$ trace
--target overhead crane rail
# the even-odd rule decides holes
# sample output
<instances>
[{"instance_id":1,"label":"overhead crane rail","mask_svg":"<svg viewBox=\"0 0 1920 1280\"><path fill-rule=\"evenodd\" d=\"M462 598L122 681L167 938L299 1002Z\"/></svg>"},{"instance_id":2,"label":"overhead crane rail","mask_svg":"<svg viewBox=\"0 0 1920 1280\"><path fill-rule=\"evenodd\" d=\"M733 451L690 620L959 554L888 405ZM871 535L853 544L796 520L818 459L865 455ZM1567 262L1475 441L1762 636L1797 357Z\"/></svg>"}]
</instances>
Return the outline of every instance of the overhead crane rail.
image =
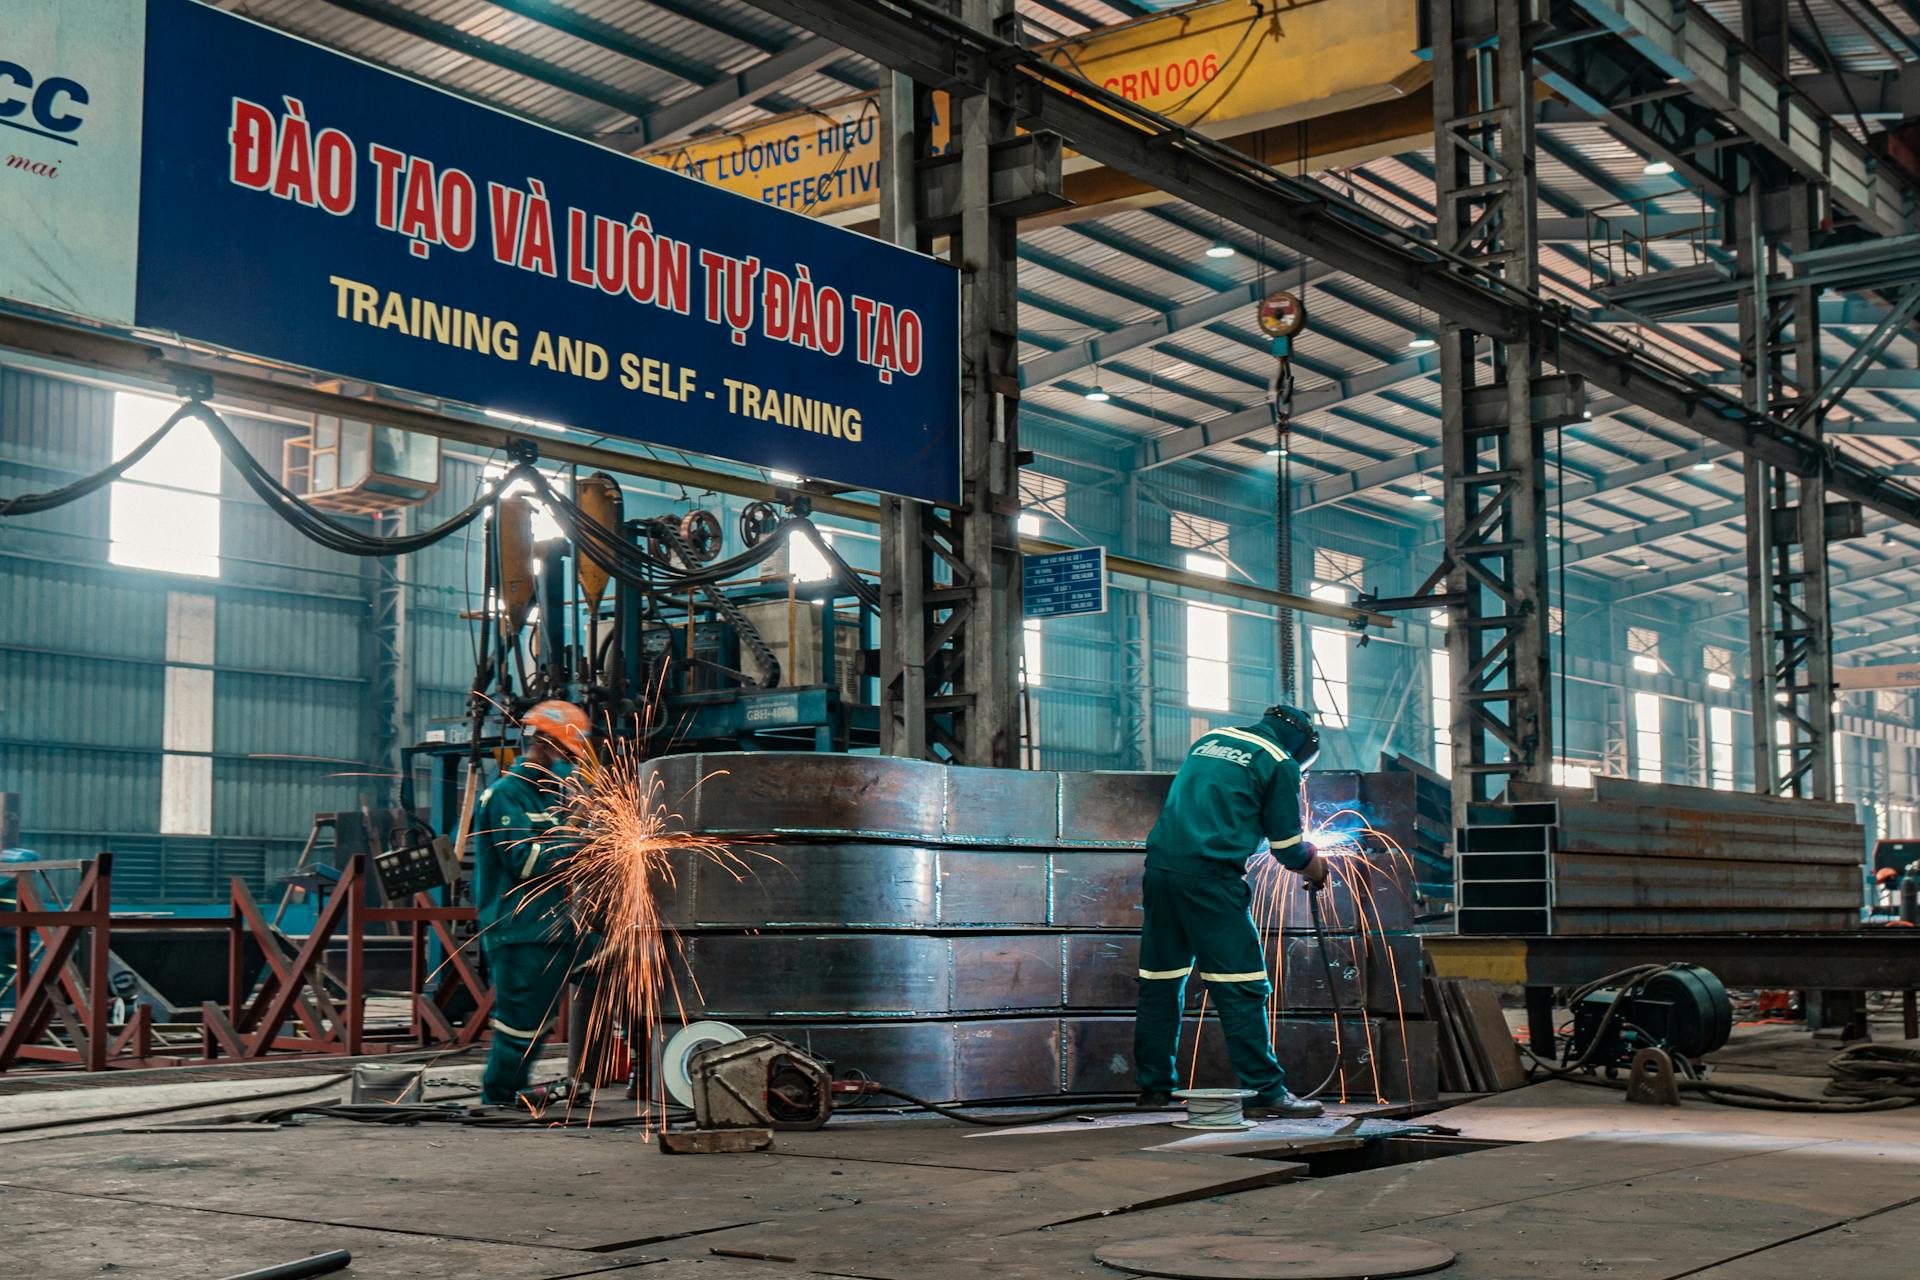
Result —
<instances>
[{"instance_id":1,"label":"overhead crane rail","mask_svg":"<svg viewBox=\"0 0 1920 1280\"><path fill-rule=\"evenodd\" d=\"M1550 298L1525 291L1308 180L1296 179L1102 88L999 35L984 33L923 0L750 0L755 6L925 84L956 93L983 93L1011 109L1025 129L1060 133L1077 152L1409 300L1473 331L1510 341L1530 332L1556 367L1690 431L1795 474L1825 477L1830 490L1920 529L1920 493L1768 414L1759 412L1650 352L1637 349Z\"/></svg>"}]
</instances>

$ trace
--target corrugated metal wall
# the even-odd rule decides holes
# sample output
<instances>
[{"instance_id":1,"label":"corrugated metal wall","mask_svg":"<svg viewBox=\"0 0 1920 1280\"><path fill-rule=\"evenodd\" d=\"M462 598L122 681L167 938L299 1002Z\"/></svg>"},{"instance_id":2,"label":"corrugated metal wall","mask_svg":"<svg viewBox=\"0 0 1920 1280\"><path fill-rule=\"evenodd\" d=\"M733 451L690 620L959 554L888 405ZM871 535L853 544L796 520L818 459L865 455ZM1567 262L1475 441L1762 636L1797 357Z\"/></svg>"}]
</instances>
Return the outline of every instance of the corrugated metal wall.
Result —
<instances>
[{"instance_id":1,"label":"corrugated metal wall","mask_svg":"<svg viewBox=\"0 0 1920 1280\"><path fill-rule=\"evenodd\" d=\"M112 847L119 856L118 896L124 901L216 901L229 875L245 875L257 888L292 864L314 814L381 800L388 782L368 775L378 714L371 704L373 566L307 543L263 507L229 470L222 484L222 578L207 580L112 567L108 562L109 495L104 492L43 516L0 523L0 788L22 793L26 839L48 857L70 857ZM1045 622L1041 674L1029 693L1039 765L1064 769L1171 768L1206 727L1249 719L1281 695L1272 612L1212 592L1116 579L1106 614ZM1275 581L1272 481L1195 465L1129 473L1124 448L1039 423L1022 441L1038 453L1033 470L1068 481L1063 520L1047 519L1042 536L1178 566L1168 529L1176 511L1226 522L1235 577L1264 585ZM1599 597L1572 601L1559 754L1596 765L1631 738L1623 689L1650 688L1691 707L1744 700L1699 684L1699 638L1670 628L1660 637L1667 673L1648 677L1625 666L1626 615ZM49 489L102 466L111 456L112 391L64 377L0 367L0 493ZM481 581L477 530L409 558L405 646L413 741L462 712L473 663L471 624L459 616L474 605ZM214 603L211 833L158 836L170 592L210 596ZM1328 733L1330 763L1368 768L1383 748L1432 759L1430 655L1446 636L1418 613L1362 648L1348 636L1352 726ZM1410 591L1424 574L1429 531L1323 508L1296 518L1295 585L1305 590L1316 546L1360 555L1365 586L1387 596ZM1197 711L1187 706L1187 614L1194 601L1232 610L1229 711ZM629 481L629 517L706 507L720 515L734 551L740 500ZM440 522L472 500L488 459L456 451L446 457L440 494L409 516L415 528ZM1913 748L1865 749L1849 760L1848 790L1912 785ZM848 560L870 570L879 560L874 529L821 519ZM276 466L289 425L235 416L230 420L256 454ZM1666 758L1675 782L1698 763L1679 708ZM1735 751L1741 786L1751 777L1745 745Z\"/></svg>"},{"instance_id":2,"label":"corrugated metal wall","mask_svg":"<svg viewBox=\"0 0 1920 1280\"><path fill-rule=\"evenodd\" d=\"M22 794L23 838L46 857L75 857L110 848L117 854L116 896L123 902L217 901L230 875L245 875L259 892L295 859L316 811L350 809L378 790L364 778L369 730L366 566L308 543L274 516L227 470L220 495L222 577L212 580L121 568L108 563L109 490L44 515L0 522L0 787ZM214 600L212 831L198 835L158 835L169 593L209 596ZM112 390L13 368L0 368L0 492L53 488L104 464L112 454ZM290 427L236 416L229 420L256 453L275 465Z\"/></svg>"}]
</instances>

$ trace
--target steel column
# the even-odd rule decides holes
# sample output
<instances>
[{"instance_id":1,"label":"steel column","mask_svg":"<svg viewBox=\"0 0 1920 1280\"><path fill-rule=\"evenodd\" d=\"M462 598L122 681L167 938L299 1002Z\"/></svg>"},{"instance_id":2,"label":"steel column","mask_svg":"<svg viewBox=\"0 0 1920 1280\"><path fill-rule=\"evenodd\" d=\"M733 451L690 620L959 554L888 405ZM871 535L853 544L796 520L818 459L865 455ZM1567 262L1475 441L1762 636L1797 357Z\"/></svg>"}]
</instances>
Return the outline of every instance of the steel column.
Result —
<instances>
[{"instance_id":1,"label":"steel column","mask_svg":"<svg viewBox=\"0 0 1920 1280\"><path fill-rule=\"evenodd\" d=\"M1441 344L1442 440L1448 590L1466 599L1447 632L1452 676L1453 807L1456 827L1464 825L1469 804L1501 796L1510 780L1551 781L1551 727L1543 430L1534 418L1533 385L1540 363L1534 332L1528 327L1500 336L1449 322ZM1537 283L1533 100L1528 27L1531 0L1429 0L1436 132L1437 237L1442 249L1469 259L1520 293L1533 293ZM1475 387L1504 388L1504 413L1469 413Z\"/></svg>"},{"instance_id":2,"label":"steel column","mask_svg":"<svg viewBox=\"0 0 1920 1280\"><path fill-rule=\"evenodd\" d=\"M412 683L408 675L406 657L407 584L410 576L406 557L380 557L371 561L372 584L370 633L373 649L373 754L369 757L382 774L378 806L397 804L400 779L400 750L413 739L411 721ZM407 512L402 510L379 519L379 531L388 537L406 532L408 525Z\"/></svg>"},{"instance_id":3,"label":"steel column","mask_svg":"<svg viewBox=\"0 0 1920 1280\"><path fill-rule=\"evenodd\" d=\"M883 573L881 727L883 753L1008 767L1018 764L1020 585L1017 515L1017 218L995 210L990 201L990 146L1016 137L1011 110L981 93L954 93L948 155L958 155L961 201L958 232L944 241L945 256L962 270L961 367L962 501L953 510L888 498L882 520ZM917 249L935 248L919 198L918 166L929 154L930 94L897 74L882 92L882 236ZM975 29L1004 36L1011 32L1012 0L959 0L951 11Z\"/></svg>"},{"instance_id":4,"label":"steel column","mask_svg":"<svg viewBox=\"0 0 1920 1280\"><path fill-rule=\"evenodd\" d=\"M1749 454L1745 461L1744 502L1747 546L1749 653L1755 787L1763 793L1827 800L1833 799L1833 685L1826 512L1828 487L1822 474L1798 476ZM1787 423L1815 449L1824 448L1820 413L1795 413L1821 392L1819 289L1788 288L1780 276L1779 252L1805 253L1821 217L1821 194L1812 184L1796 181L1771 186L1757 181L1737 202L1737 262L1744 285L1740 308L1741 377L1746 403ZM1770 50L1783 58L1784 40L1775 40ZM1744 5L1750 16L1770 6Z\"/></svg>"}]
</instances>

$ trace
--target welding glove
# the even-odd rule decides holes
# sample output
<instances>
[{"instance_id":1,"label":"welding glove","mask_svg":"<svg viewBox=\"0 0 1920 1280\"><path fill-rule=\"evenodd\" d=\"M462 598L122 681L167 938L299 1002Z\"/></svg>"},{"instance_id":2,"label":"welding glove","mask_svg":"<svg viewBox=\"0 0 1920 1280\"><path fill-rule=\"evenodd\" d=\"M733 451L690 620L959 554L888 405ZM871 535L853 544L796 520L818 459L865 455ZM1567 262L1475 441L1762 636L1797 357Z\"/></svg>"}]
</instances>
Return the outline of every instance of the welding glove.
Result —
<instances>
[{"instance_id":1,"label":"welding glove","mask_svg":"<svg viewBox=\"0 0 1920 1280\"><path fill-rule=\"evenodd\" d=\"M1308 844L1301 847L1309 854L1309 861L1298 869L1298 873L1312 886L1321 887L1327 883L1331 869L1328 861L1315 846Z\"/></svg>"}]
</instances>

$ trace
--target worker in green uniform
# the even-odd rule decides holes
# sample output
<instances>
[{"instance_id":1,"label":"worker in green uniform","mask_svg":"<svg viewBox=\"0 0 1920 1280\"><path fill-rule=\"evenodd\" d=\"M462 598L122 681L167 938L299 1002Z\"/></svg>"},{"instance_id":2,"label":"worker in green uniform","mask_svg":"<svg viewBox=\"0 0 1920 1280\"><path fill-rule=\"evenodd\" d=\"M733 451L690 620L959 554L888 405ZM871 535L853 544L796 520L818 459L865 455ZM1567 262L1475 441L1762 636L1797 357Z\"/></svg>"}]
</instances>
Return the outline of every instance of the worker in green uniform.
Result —
<instances>
[{"instance_id":1,"label":"worker in green uniform","mask_svg":"<svg viewBox=\"0 0 1920 1280\"><path fill-rule=\"evenodd\" d=\"M538 1043L557 1012L570 976L587 956L587 941L572 916L561 868L579 842L554 831L562 821L563 783L588 748L590 723L583 709L563 701L543 701L523 717L523 755L480 796L476 825L475 890L481 941L494 990L491 1020L492 1040L482 1082L482 1104L512 1107L527 1083Z\"/></svg>"},{"instance_id":2,"label":"worker in green uniform","mask_svg":"<svg viewBox=\"0 0 1920 1280\"><path fill-rule=\"evenodd\" d=\"M1328 877L1328 861L1303 839L1301 775L1319 753L1319 735L1307 714L1289 705L1270 706L1255 726L1217 729L1198 738L1171 783L1164 810L1147 838L1135 1051L1140 1108L1170 1107L1186 982L1196 965L1220 1017L1231 1063L1241 1087L1254 1092L1247 1113L1298 1118L1322 1114L1321 1104L1290 1094L1272 1047L1264 1006L1271 992L1261 942L1251 916L1246 866L1264 838L1279 865L1303 876L1315 891Z\"/></svg>"}]
</instances>

